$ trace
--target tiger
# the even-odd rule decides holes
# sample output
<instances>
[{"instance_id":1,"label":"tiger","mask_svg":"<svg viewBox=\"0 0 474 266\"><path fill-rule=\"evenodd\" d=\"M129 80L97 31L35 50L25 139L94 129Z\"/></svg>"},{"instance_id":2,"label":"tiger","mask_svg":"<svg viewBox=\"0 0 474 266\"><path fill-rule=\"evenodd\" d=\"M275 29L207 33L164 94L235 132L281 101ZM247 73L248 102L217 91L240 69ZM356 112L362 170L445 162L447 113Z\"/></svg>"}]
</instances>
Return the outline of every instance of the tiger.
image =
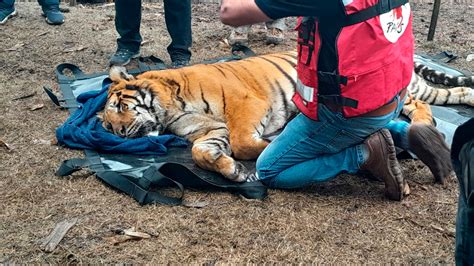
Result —
<instances>
[{"instance_id":1,"label":"tiger","mask_svg":"<svg viewBox=\"0 0 474 266\"><path fill-rule=\"evenodd\" d=\"M470 86L474 86L474 76L453 76L434 70L419 62L415 61L413 74L410 83L407 88L409 93L408 97L403 106L402 113L412 121L429 124L434 124L433 117L429 105L466 104L464 105L474 106L474 90ZM441 84L447 86L455 86L452 88L439 88L429 85L426 80L436 84Z\"/></svg>"},{"instance_id":2,"label":"tiger","mask_svg":"<svg viewBox=\"0 0 474 266\"><path fill-rule=\"evenodd\" d=\"M192 158L199 167L220 173L231 181L244 182L251 173L238 160L255 160L269 143L272 136L277 135L289 121L298 114L298 110L292 101L292 97L295 92L297 75L296 70L297 54L293 51L244 58L242 60L209 64L198 64L177 69L144 72L135 77L127 73L125 68L116 66L110 69L109 77L112 81L108 93L108 98L103 111L98 114L105 128L122 137L133 138L168 132L184 138L192 143ZM408 89L410 95L402 111L415 122L432 123L432 116L429 104L457 102L473 105L473 90L464 88L461 93L443 89L436 90L414 74ZM430 90L436 93L435 97L428 97L426 92Z\"/></svg>"}]
</instances>

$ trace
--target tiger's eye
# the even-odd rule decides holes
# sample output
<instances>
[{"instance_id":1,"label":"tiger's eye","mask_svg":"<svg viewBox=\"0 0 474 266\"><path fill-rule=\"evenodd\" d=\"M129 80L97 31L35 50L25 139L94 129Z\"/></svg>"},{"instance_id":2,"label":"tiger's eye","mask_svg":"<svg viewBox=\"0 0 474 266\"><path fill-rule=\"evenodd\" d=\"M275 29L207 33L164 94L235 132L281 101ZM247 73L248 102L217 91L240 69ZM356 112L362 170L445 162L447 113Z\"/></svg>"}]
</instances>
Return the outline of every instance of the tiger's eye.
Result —
<instances>
[{"instance_id":1,"label":"tiger's eye","mask_svg":"<svg viewBox=\"0 0 474 266\"><path fill-rule=\"evenodd\" d=\"M111 122L110 124L109 122L106 126L107 130L112 131L113 129Z\"/></svg>"}]
</instances>

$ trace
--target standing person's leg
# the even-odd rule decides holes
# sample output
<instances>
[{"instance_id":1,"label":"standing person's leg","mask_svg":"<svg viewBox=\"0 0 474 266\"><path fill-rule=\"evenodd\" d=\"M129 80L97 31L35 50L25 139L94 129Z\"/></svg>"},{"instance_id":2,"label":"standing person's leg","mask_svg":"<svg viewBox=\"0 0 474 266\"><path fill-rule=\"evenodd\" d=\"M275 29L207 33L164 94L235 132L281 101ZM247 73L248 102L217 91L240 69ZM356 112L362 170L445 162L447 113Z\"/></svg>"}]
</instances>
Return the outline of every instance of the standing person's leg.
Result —
<instances>
[{"instance_id":1,"label":"standing person's leg","mask_svg":"<svg viewBox=\"0 0 474 266\"><path fill-rule=\"evenodd\" d=\"M42 8L42 14L45 18L46 16L46 21L48 24L55 25L59 25L64 23L64 16L60 10L59 7L59 0L38 0L38 2Z\"/></svg>"},{"instance_id":2,"label":"standing person's leg","mask_svg":"<svg viewBox=\"0 0 474 266\"><path fill-rule=\"evenodd\" d=\"M258 178L271 187L282 188L292 188L301 187L314 182L319 182L327 180L342 172L355 173L362 168L385 181L387 196L392 199L401 200L404 193L408 193L408 189L401 173L401 169L396 158L395 147L388 131L376 132L385 126L398 114L394 112L380 117L361 117L346 119L339 113L332 112L320 104L319 115L319 121L314 121L301 114L291 121L284 130L263 152L257 160L257 172Z\"/></svg>"},{"instance_id":3,"label":"standing person's leg","mask_svg":"<svg viewBox=\"0 0 474 266\"><path fill-rule=\"evenodd\" d=\"M456 228L455 255L456 265L474 265L474 118L472 118L457 128L453 138L451 159L457 176L459 187L459 196L456 223Z\"/></svg>"},{"instance_id":4,"label":"standing person's leg","mask_svg":"<svg viewBox=\"0 0 474 266\"><path fill-rule=\"evenodd\" d=\"M15 0L2 0L4 1L0 1L0 25L2 25L6 23L8 19L12 17L17 15L17 13L14 7Z\"/></svg>"},{"instance_id":5,"label":"standing person's leg","mask_svg":"<svg viewBox=\"0 0 474 266\"><path fill-rule=\"evenodd\" d=\"M283 19L279 19L268 22L266 22L267 31L266 36L266 43L269 44L275 44L275 45L279 44L284 41L284 37L283 33L286 29L286 23L285 18L281 18Z\"/></svg>"},{"instance_id":6,"label":"standing person's leg","mask_svg":"<svg viewBox=\"0 0 474 266\"><path fill-rule=\"evenodd\" d=\"M229 44L232 45L238 44L247 45L248 43L248 35L251 28L251 25L244 25L246 26L242 26L233 28L231 33L229 37Z\"/></svg>"},{"instance_id":7,"label":"standing person's leg","mask_svg":"<svg viewBox=\"0 0 474 266\"><path fill-rule=\"evenodd\" d=\"M164 6L166 26L171 38L171 43L167 48L169 54L174 67L180 67L188 64L190 60L191 56L190 48L192 44L191 14L191 0L164 0Z\"/></svg>"},{"instance_id":8,"label":"standing person's leg","mask_svg":"<svg viewBox=\"0 0 474 266\"><path fill-rule=\"evenodd\" d=\"M120 37L117 40L117 50L110 60L110 65L125 65L129 63L131 59L139 56L140 52L140 46L142 39L140 34L141 12L141 0L115 0L115 27Z\"/></svg>"}]
</instances>

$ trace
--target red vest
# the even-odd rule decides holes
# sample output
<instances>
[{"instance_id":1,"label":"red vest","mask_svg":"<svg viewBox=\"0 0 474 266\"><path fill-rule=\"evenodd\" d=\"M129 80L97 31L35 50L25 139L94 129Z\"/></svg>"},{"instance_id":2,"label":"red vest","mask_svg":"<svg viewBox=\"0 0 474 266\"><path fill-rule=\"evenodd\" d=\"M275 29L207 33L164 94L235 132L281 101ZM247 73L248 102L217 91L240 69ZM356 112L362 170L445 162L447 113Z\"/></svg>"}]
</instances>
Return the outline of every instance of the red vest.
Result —
<instances>
[{"instance_id":1,"label":"red vest","mask_svg":"<svg viewBox=\"0 0 474 266\"><path fill-rule=\"evenodd\" d=\"M332 25L327 19L315 18L299 18L297 27L298 33L298 61L297 68L298 78L297 91L293 97L294 102L301 112L312 119L317 120L317 109L318 103L329 104L340 107L345 117L357 116L374 110L386 104L399 92L409 84L413 70L414 40L412 29L412 17L409 4L402 0L342 0L345 6L346 20L336 27L335 40L334 44L321 43L328 39L323 34L327 25ZM319 70L321 57L335 65L331 72L325 63L325 71ZM333 49L326 49L332 45Z\"/></svg>"}]
</instances>

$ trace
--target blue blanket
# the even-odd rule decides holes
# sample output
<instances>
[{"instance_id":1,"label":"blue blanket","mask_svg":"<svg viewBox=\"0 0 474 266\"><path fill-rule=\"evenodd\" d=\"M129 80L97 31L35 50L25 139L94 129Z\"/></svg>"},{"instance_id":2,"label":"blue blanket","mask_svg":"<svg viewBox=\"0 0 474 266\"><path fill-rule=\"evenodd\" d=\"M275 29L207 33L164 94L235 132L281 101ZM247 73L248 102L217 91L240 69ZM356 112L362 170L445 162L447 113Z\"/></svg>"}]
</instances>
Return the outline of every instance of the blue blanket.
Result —
<instances>
[{"instance_id":1,"label":"blue blanket","mask_svg":"<svg viewBox=\"0 0 474 266\"><path fill-rule=\"evenodd\" d=\"M107 99L107 91L110 84L110 79L105 79L102 86L102 90L98 91L91 91L80 94L76 99L80 106L68 119L65 123L56 130L56 136L59 144L72 148L81 149L89 149L113 153L126 153L147 155L151 154L158 155L164 155L167 151L167 147L175 147L179 146L184 147L188 145L187 141L174 135L149 136L133 139L125 139L113 134L102 127L102 123L97 116L97 112L102 111Z\"/></svg>"}]
</instances>

